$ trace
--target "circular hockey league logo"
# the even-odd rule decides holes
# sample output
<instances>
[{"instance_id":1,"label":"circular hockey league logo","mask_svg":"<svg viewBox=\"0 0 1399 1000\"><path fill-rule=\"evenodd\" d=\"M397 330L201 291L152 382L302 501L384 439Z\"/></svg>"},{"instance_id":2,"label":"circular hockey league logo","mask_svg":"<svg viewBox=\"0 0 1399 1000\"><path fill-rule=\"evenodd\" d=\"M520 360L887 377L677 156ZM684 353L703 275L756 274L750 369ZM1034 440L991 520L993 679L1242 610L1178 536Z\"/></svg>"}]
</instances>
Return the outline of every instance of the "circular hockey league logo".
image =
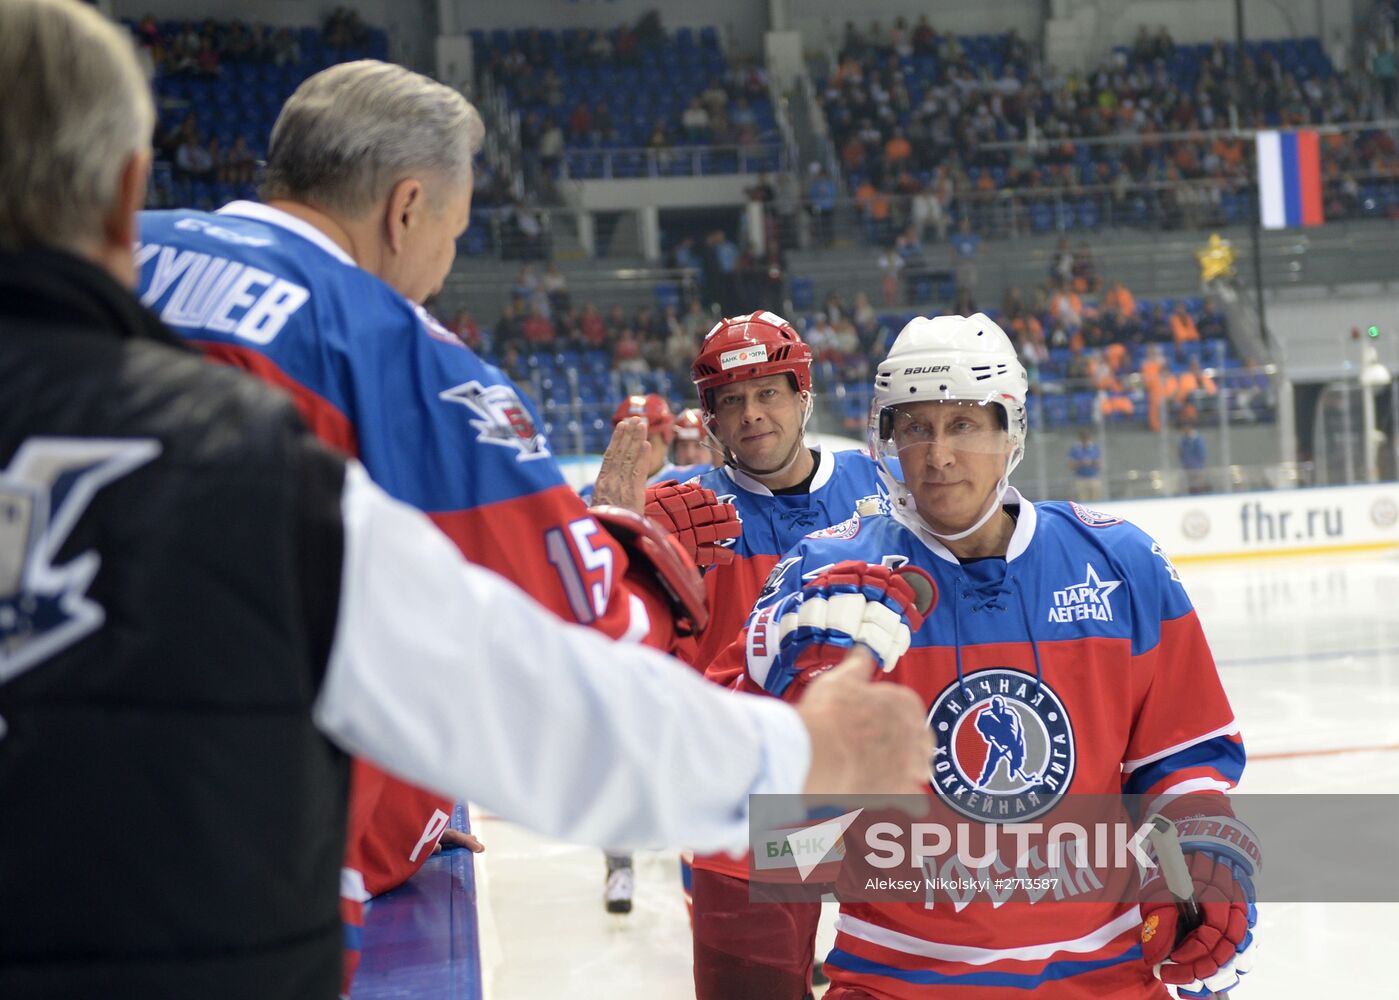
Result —
<instances>
[{"instance_id":1,"label":"circular hockey league logo","mask_svg":"<svg viewBox=\"0 0 1399 1000\"><path fill-rule=\"evenodd\" d=\"M1066 792L1074 774L1076 756L1070 719L1058 695L1046 684L1019 670L995 668L967 676L960 687L955 681L937 696L927 716L936 741L930 782L942 800L959 813L982 822L1021 822L1048 812Z\"/></svg>"}]
</instances>

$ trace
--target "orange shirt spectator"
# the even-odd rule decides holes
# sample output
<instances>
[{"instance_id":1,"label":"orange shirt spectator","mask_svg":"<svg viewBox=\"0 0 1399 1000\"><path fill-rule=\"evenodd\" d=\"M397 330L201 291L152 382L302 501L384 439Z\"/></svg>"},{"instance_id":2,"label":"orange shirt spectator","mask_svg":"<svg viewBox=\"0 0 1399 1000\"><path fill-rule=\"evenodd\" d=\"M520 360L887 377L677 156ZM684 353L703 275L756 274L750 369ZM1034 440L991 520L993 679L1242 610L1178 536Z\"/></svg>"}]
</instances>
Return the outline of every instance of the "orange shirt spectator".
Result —
<instances>
[{"instance_id":1,"label":"orange shirt spectator","mask_svg":"<svg viewBox=\"0 0 1399 1000\"><path fill-rule=\"evenodd\" d=\"M1102 304L1105 309L1116 309L1120 317L1124 319L1134 318L1138 309L1134 296L1121 282L1115 282L1109 288L1102 298Z\"/></svg>"},{"instance_id":2,"label":"orange shirt spectator","mask_svg":"<svg viewBox=\"0 0 1399 1000\"><path fill-rule=\"evenodd\" d=\"M1194 319L1190 315L1183 304L1178 304L1170 319L1170 326L1175 344L1179 346L1188 341L1199 341L1199 334Z\"/></svg>"},{"instance_id":3,"label":"orange shirt spectator","mask_svg":"<svg viewBox=\"0 0 1399 1000\"><path fill-rule=\"evenodd\" d=\"M888 197L874 186L872 182L866 180L857 189L854 197L855 201L869 219L882 220L889 218L890 206Z\"/></svg>"},{"instance_id":4,"label":"orange shirt spectator","mask_svg":"<svg viewBox=\"0 0 1399 1000\"><path fill-rule=\"evenodd\" d=\"M896 131L892 137L886 142L884 151L886 162L890 165L898 165L910 159L912 155L912 148L910 143L901 131Z\"/></svg>"},{"instance_id":5,"label":"orange shirt spectator","mask_svg":"<svg viewBox=\"0 0 1399 1000\"><path fill-rule=\"evenodd\" d=\"M1190 369L1176 377L1175 398L1178 403L1183 403L1196 393L1211 396L1217 394L1217 388L1211 376L1201 369L1198 362L1192 362Z\"/></svg>"},{"instance_id":6,"label":"orange shirt spectator","mask_svg":"<svg viewBox=\"0 0 1399 1000\"><path fill-rule=\"evenodd\" d=\"M1109 370L1116 375L1125 372L1128 355L1127 347L1120 343L1111 343L1104 348L1104 356Z\"/></svg>"}]
</instances>

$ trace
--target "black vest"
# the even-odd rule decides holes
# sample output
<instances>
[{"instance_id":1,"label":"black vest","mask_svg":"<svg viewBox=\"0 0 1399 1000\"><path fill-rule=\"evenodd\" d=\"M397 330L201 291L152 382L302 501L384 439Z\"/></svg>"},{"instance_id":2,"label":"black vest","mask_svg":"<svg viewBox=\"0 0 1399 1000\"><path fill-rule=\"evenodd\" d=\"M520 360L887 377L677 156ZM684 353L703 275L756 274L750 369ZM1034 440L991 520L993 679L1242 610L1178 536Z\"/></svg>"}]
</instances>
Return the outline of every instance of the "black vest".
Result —
<instances>
[{"instance_id":1,"label":"black vest","mask_svg":"<svg viewBox=\"0 0 1399 1000\"><path fill-rule=\"evenodd\" d=\"M311 716L333 632L342 549L339 495L344 466L313 443L285 398L238 373L208 365L178 344L131 296L97 268L65 255L42 252L0 256L0 998L103 998L332 998L337 993L342 935L336 902L345 831L348 761L314 726Z\"/></svg>"}]
</instances>

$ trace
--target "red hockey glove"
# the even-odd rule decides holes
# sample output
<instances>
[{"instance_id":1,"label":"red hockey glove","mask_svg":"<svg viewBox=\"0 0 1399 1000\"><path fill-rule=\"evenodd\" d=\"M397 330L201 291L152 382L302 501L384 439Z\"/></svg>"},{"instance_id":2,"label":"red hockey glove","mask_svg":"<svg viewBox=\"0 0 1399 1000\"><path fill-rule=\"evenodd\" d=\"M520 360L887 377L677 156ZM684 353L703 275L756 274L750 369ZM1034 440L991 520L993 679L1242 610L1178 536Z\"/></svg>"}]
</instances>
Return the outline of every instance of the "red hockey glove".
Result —
<instances>
[{"instance_id":1,"label":"red hockey glove","mask_svg":"<svg viewBox=\"0 0 1399 1000\"><path fill-rule=\"evenodd\" d=\"M647 487L645 512L675 538L701 568L733 562L734 553L730 543L741 534L741 524L736 508L731 504L719 502L713 491L694 484L677 485L673 479Z\"/></svg>"},{"instance_id":2,"label":"red hockey glove","mask_svg":"<svg viewBox=\"0 0 1399 1000\"><path fill-rule=\"evenodd\" d=\"M1159 877L1143 886L1141 938L1144 960L1163 982L1177 987L1180 996L1200 996L1233 988L1253 964L1253 926L1256 910L1228 862L1200 851L1185 854L1201 915L1201 923L1178 941L1180 916L1175 901Z\"/></svg>"},{"instance_id":3,"label":"red hockey glove","mask_svg":"<svg viewBox=\"0 0 1399 1000\"><path fill-rule=\"evenodd\" d=\"M602 505L589 508L589 512L627 552L632 572L641 571L645 577L657 584L667 599L674 616L676 634L683 636L699 633L707 626L709 619L706 594L697 568L674 536L666 534L654 521L624 508Z\"/></svg>"}]
</instances>

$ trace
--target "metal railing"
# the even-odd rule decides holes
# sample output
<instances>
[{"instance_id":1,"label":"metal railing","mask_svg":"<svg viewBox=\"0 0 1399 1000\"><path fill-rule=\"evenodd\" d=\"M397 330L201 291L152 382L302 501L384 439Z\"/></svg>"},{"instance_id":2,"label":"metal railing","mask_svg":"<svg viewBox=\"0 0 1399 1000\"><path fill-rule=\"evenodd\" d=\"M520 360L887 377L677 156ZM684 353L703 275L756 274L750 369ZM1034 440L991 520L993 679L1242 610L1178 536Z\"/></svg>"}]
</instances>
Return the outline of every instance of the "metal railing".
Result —
<instances>
[{"instance_id":1,"label":"metal railing","mask_svg":"<svg viewBox=\"0 0 1399 1000\"><path fill-rule=\"evenodd\" d=\"M560 178L576 180L625 179L771 173L787 169L788 159L784 144L768 142L735 146L679 145L662 148L598 149L569 148L561 158L558 167Z\"/></svg>"}]
</instances>

